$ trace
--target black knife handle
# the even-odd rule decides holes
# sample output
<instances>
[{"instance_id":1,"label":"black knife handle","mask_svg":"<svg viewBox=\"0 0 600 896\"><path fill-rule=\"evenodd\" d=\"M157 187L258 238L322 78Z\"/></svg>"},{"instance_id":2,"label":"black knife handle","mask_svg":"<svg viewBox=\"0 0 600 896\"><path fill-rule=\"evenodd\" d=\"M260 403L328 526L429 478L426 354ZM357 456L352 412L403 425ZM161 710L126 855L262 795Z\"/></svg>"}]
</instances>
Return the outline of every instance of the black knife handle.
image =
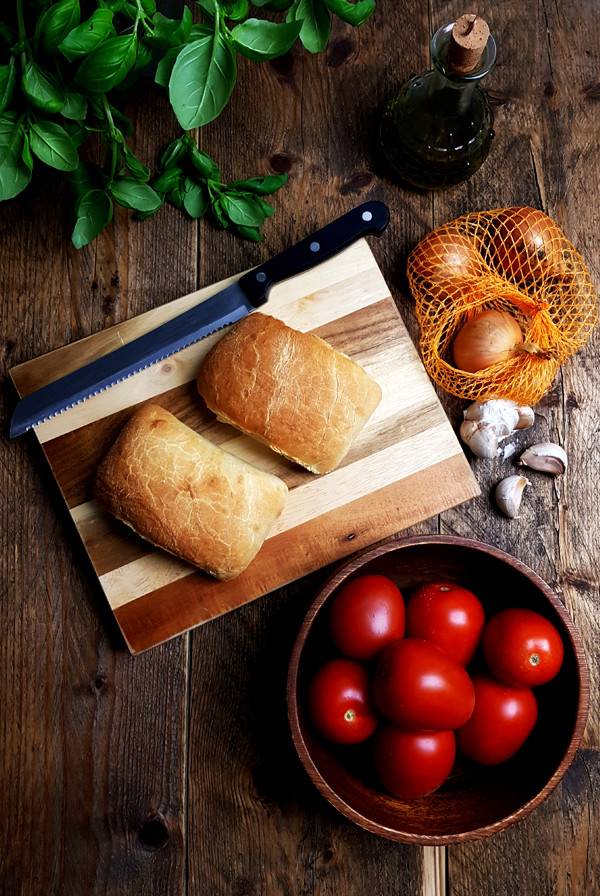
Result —
<instances>
[{"instance_id":1,"label":"black knife handle","mask_svg":"<svg viewBox=\"0 0 600 896\"><path fill-rule=\"evenodd\" d=\"M240 286L255 308L266 302L270 286L302 272L333 256L358 239L369 234L381 235L387 226L389 219L389 208L381 201L370 201L355 208L241 277L239 281Z\"/></svg>"}]
</instances>

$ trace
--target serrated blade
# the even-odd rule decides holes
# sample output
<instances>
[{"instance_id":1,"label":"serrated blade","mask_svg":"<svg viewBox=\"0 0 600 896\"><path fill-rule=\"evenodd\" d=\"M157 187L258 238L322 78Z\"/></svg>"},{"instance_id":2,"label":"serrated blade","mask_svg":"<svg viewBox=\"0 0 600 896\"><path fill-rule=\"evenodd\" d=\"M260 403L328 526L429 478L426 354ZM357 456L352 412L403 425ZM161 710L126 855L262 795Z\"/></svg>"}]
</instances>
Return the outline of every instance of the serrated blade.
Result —
<instances>
[{"instance_id":1,"label":"serrated blade","mask_svg":"<svg viewBox=\"0 0 600 896\"><path fill-rule=\"evenodd\" d=\"M372 200L357 207L240 277L238 281L175 318L83 367L28 395L18 402L10 425L10 437L17 436L145 368L162 360L241 318L267 301L268 292L273 285L302 272L333 256L358 239L368 234L380 235L386 229L389 219L389 210L384 203Z\"/></svg>"},{"instance_id":2,"label":"serrated blade","mask_svg":"<svg viewBox=\"0 0 600 896\"><path fill-rule=\"evenodd\" d=\"M22 398L17 405L10 426L10 437L15 437L144 369L168 357L224 327L237 321L255 309L238 284L235 283L178 316L111 352Z\"/></svg>"}]
</instances>

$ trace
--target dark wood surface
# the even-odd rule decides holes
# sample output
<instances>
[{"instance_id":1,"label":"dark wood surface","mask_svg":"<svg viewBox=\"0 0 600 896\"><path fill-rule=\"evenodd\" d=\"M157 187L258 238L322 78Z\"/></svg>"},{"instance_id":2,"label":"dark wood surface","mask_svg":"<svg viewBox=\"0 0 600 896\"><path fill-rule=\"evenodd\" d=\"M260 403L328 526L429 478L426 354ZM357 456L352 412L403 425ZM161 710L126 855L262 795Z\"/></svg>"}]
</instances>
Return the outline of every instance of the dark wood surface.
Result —
<instances>
[{"instance_id":1,"label":"dark wood surface","mask_svg":"<svg viewBox=\"0 0 600 896\"><path fill-rule=\"evenodd\" d=\"M69 208L61 179L41 175L25 195L1 207L0 246L2 464L0 470L2 553L0 612L0 892L8 894L94 894L225 896L443 894L481 896L597 893L600 862L598 647L600 642L598 561L600 340L596 332L584 350L563 366L550 391L536 407L535 440L559 440L569 453L570 471L557 481L538 476L517 522L499 517L490 498L491 485L505 474L505 462L473 462L482 497L410 530L475 537L506 550L533 568L559 595L582 634L591 669L590 719L582 744L561 785L526 820L481 842L425 850L389 841L364 831L336 812L313 787L295 753L286 719L285 681L294 636L326 569L141 655L129 656L35 440L31 435L10 443L5 432L15 399L6 371L15 365L260 262L366 198L382 199L391 207L392 226L373 248L410 333L418 334L405 277L407 252L431 227L471 210L530 204L552 215L583 255L597 288L600 283L598 220L600 19L596 0L479 4L499 44L499 64L485 83L495 107L496 136L489 159L469 183L435 195L408 192L383 176L373 150L379 104L406 76L428 66L428 40L434 28L467 10L453 3L380 0L373 18L357 30L336 23L327 52L314 58L298 48L272 64L244 64L227 112L201 133L202 147L219 161L226 179L287 169L290 183L273 199L278 212L266 225L264 244L248 244L166 207L140 226L123 211L91 247L76 252L69 244ZM149 162L178 131L162 97L151 88L129 111L137 125L134 150ZM464 403L441 394L449 418L458 425Z\"/></svg>"}]
</instances>

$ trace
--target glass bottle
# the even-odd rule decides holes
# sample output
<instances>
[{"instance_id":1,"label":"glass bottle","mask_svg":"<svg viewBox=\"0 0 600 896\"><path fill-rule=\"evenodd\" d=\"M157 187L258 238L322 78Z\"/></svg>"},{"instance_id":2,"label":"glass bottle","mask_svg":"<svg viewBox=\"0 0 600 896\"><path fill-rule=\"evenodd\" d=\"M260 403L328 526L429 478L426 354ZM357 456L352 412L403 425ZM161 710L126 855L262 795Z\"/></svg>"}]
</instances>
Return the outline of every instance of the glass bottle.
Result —
<instances>
[{"instance_id":1,"label":"glass bottle","mask_svg":"<svg viewBox=\"0 0 600 896\"><path fill-rule=\"evenodd\" d=\"M461 182L475 173L486 159L493 136L493 113L479 83L491 71L496 59L496 44L485 22L476 16L466 15L436 31L431 42L432 70L411 77L388 103L382 116L380 136L382 150L392 175L416 187L427 189L439 189Z\"/></svg>"}]
</instances>

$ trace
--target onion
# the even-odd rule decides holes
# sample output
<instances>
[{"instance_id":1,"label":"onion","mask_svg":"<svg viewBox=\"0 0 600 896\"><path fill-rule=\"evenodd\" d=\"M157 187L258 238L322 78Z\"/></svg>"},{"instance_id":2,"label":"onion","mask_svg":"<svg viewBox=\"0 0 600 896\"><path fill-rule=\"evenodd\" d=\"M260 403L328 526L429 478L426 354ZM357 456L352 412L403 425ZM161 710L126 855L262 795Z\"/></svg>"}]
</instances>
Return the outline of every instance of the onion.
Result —
<instances>
[{"instance_id":1,"label":"onion","mask_svg":"<svg viewBox=\"0 0 600 896\"><path fill-rule=\"evenodd\" d=\"M413 251L409 260L409 269L412 275L427 281L428 289L439 297L450 297L457 287L457 281L467 277L478 276L483 272L483 259L472 239L458 232L439 230L432 232L419 242Z\"/></svg>"},{"instance_id":2,"label":"onion","mask_svg":"<svg viewBox=\"0 0 600 896\"><path fill-rule=\"evenodd\" d=\"M474 317L463 326L453 341L452 352L456 367L464 371L474 373L501 361L510 359L518 352L518 346L524 341L519 324L509 313L495 310L485 310Z\"/></svg>"},{"instance_id":3,"label":"onion","mask_svg":"<svg viewBox=\"0 0 600 896\"><path fill-rule=\"evenodd\" d=\"M494 262L501 272L516 281L538 278L554 269L559 273L563 268L564 248L566 244L562 233L554 221L541 211L527 207L506 209L497 219L497 229L493 241Z\"/></svg>"}]
</instances>

